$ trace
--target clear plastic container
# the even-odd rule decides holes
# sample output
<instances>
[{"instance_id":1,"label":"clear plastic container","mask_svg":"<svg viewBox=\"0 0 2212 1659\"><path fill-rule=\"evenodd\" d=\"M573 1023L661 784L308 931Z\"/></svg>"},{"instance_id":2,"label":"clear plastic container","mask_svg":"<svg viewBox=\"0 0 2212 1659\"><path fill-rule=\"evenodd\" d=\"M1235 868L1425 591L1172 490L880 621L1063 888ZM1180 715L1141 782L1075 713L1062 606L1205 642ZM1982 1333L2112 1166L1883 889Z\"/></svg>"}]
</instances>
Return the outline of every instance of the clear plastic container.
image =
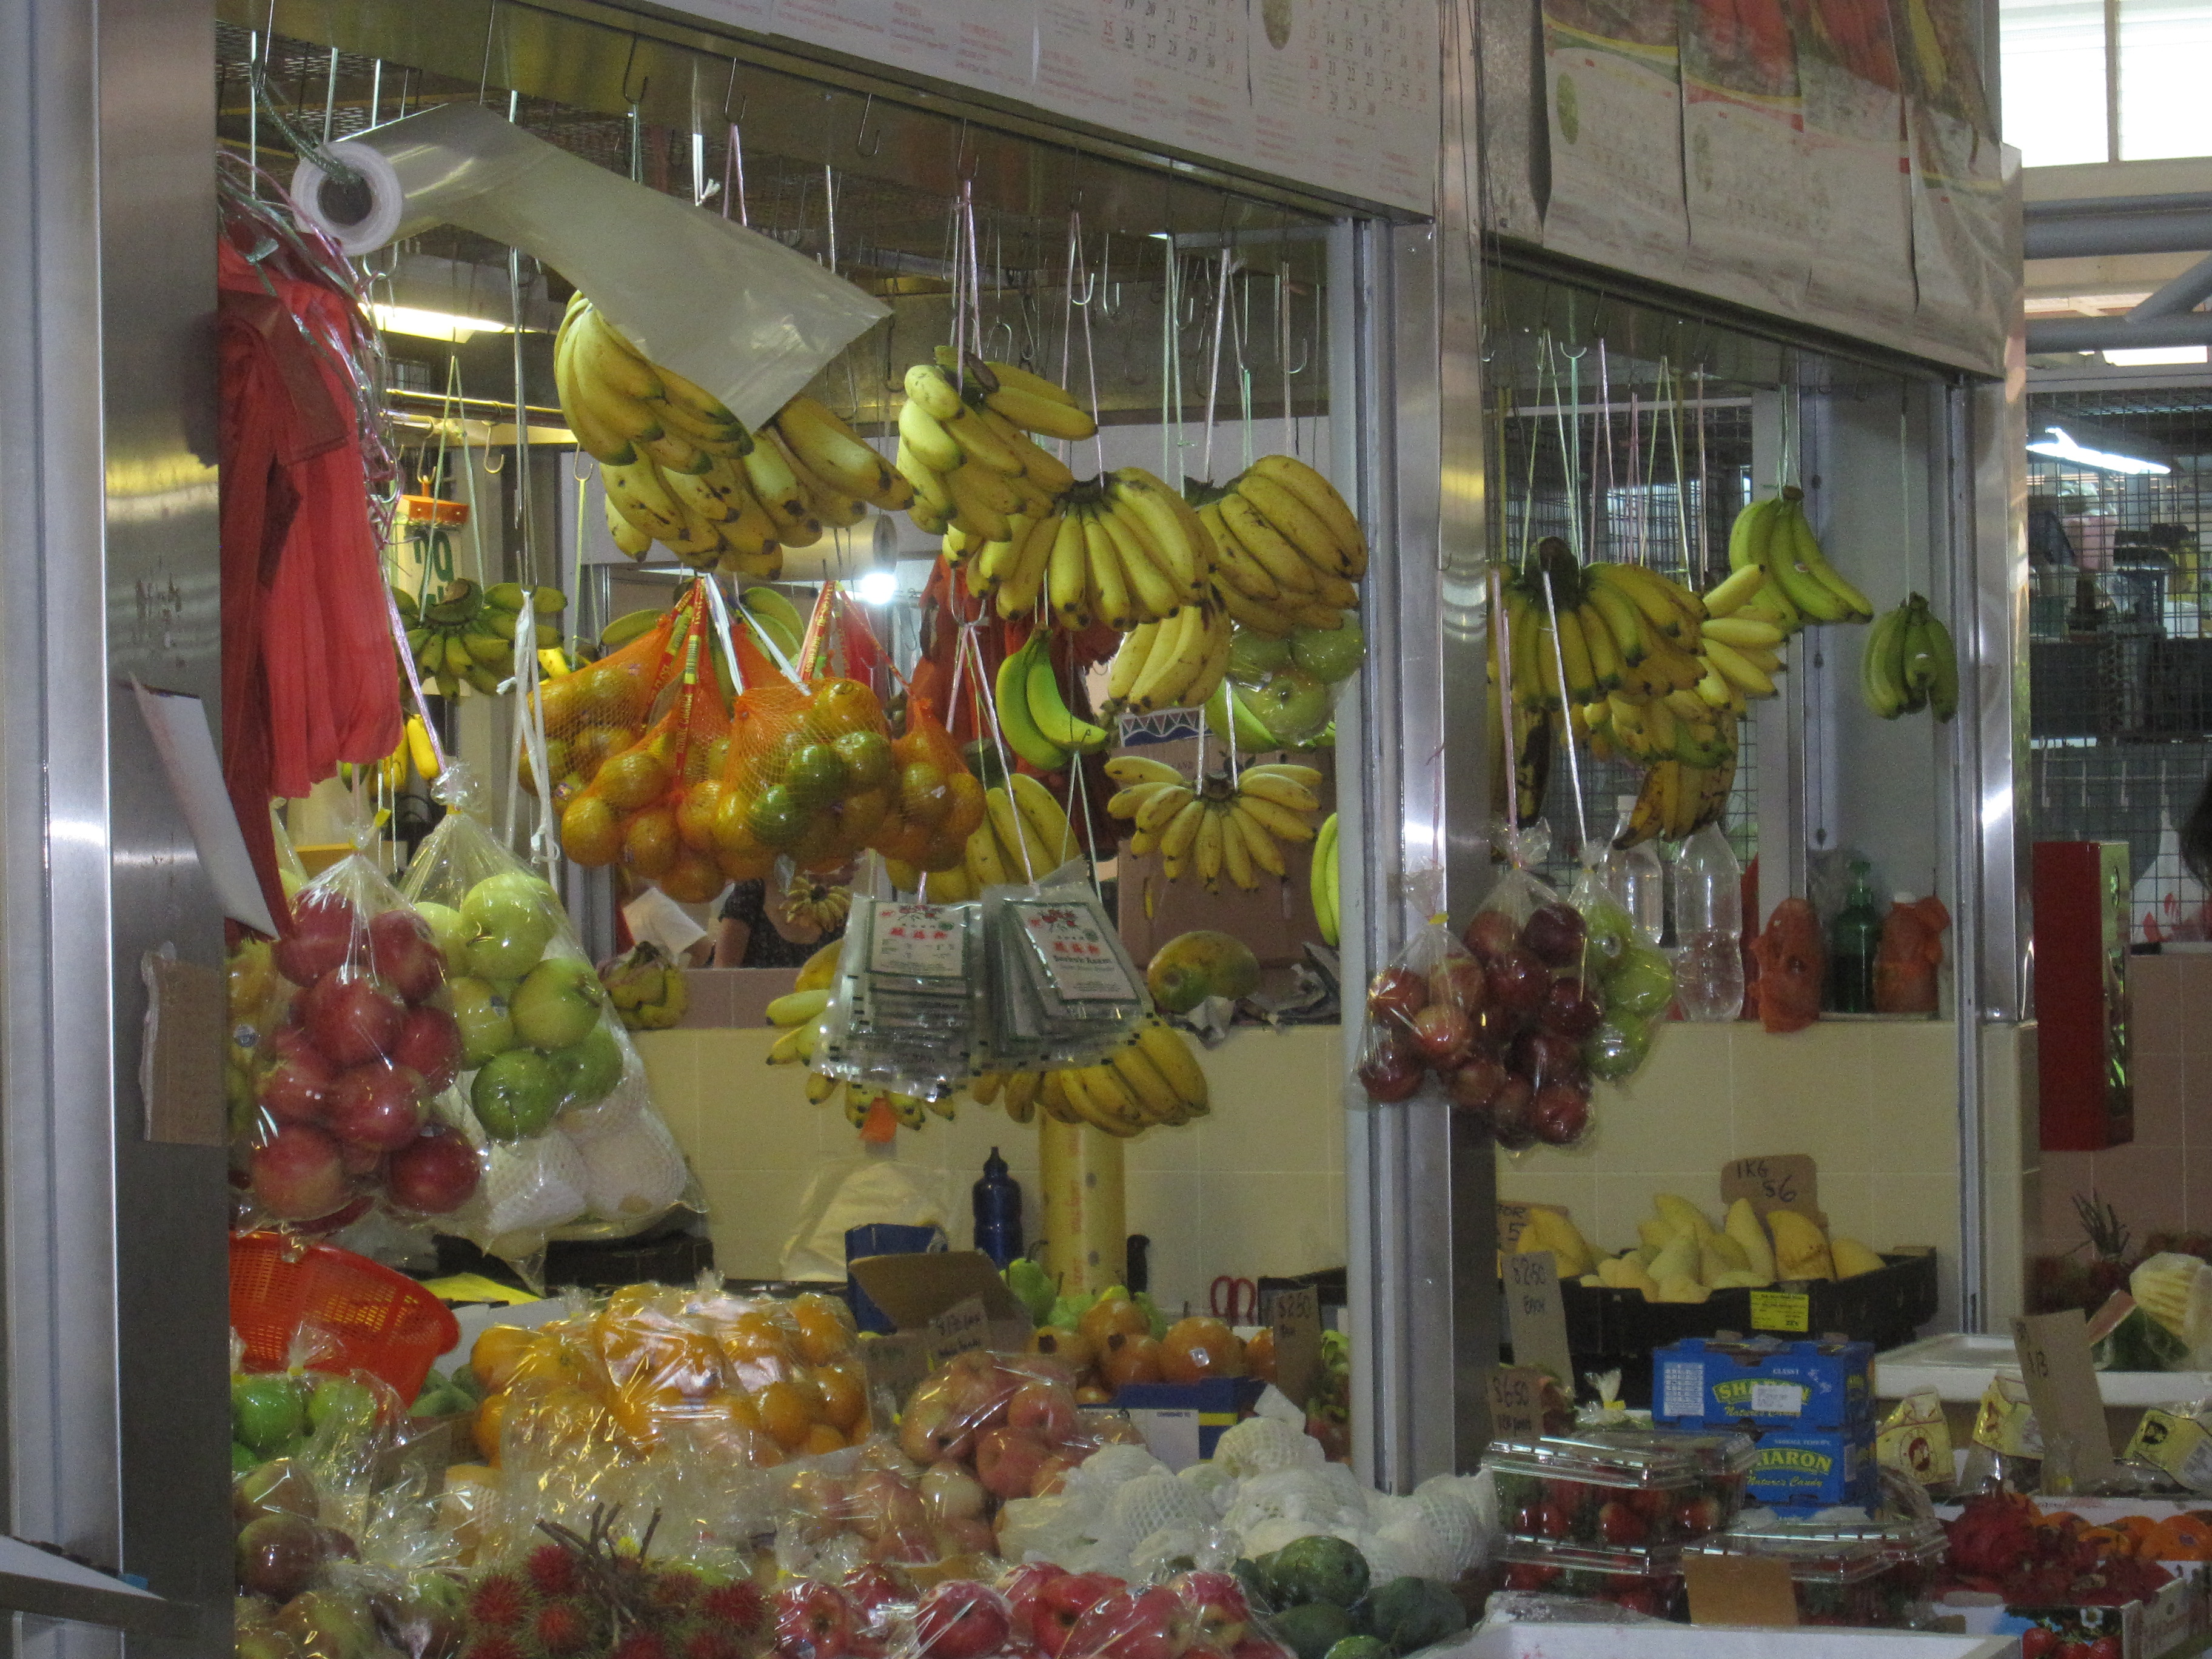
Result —
<instances>
[{"instance_id":1,"label":"clear plastic container","mask_svg":"<svg viewBox=\"0 0 2212 1659\"><path fill-rule=\"evenodd\" d=\"M1755 1512L1726 1533L1686 1547L1685 1554L1755 1554L1782 1558L1789 1563L1802 1625L1900 1629L1919 1627L1931 1614L1930 1591L1945 1556L1945 1539L1940 1524L1929 1517L1911 1516L1860 1525L1784 1521L1769 1512Z\"/></svg>"},{"instance_id":2,"label":"clear plastic container","mask_svg":"<svg viewBox=\"0 0 2212 1659\"><path fill-rule=\"evenodd\" d=\"M1742 1507L1746 1475L1756 1455L1753 1440L1740 1432L1677 1432L1625 1426L1533 1442L1494 1442L1484 1460L1493 1473L1501 1518L1508 1535L1544 1547L1567 1545L1595 1549L1650 1549L1673 1547L1728 1528Z\"/></svg>"},{"instance_id":3,"label":"clear plastic container","mask_svg":"<svg viewBox=\"0 0 2212 1659\"><path fill-rule=\"evenodd\" d=\"M1623 850L1619 843L1627 836L1637 799L1633 794L1617 797L1619 820L1600 868L1607 891L1629 915L1644 943L1656 947L1662 943L1667 921L1666 873L1655 842L1647 839Z\"/></svg>"},{"instance_id":4,"label":"clear plastic container","mask_svg":"<svg viewBox=\"0 0 2212 1659\"><path fill-rule=\"evenodd\" d=\"M1504 1589L1606 1601L1654 1617L1680 1619L1684 1610L1680 1552L1588 1549L1508 1540L1502 1553Z\"/></svg>"},{"instance_id":5,"label":"clear plastic container","mask_svg":"<svg viewBox=\"0 0 2212 1659\"><path fill-rule=\"evenodd\" d=\"M1718 825L1704 827L1685 842L1674 862L1673 908L1677 945L1674 964L1678 1001L1686 1019L1707 1022L1733 1020L1741 1016L1745 990L1741 942L1742 931L1741 868Z\"/></svg>"}]
</instances>

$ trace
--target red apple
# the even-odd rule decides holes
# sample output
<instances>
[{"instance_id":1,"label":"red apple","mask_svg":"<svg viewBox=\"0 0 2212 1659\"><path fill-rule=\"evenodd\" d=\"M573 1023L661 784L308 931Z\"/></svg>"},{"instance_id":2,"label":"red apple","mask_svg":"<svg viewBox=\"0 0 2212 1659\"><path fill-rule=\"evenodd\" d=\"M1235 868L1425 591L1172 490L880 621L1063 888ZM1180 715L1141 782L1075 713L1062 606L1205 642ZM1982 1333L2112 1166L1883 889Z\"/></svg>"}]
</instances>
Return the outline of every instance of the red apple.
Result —
<instances>
[{"instance_id":1,"label":"red apple","mask_svg":"<svg viewBox=\"0 0 2212 1659\"><path fill-rule=\"evenodd\" d=\"M866 1537L878 1540L902 1532L915 1532L925 1528L931 1516L921 1492L900 1474L878 1469L860 1475L852 1485L847 1510L854 1528Z\"/></svg>"},{"instance_id":2,"label":"red apple","mask_svg":"<svg viewBox=\"0 0 2212 1659\"><path fill-rule=\"evenodd\" d=\"M1505 1080L1491 1103L1489 1113L1492 1134L1498 1145L1509 1150L1522 1150L1534 1144L1533 1104L1534 1090L1525 1078L1515 1074Z\"/></svg>"},{"instance_id":3,"label":"red apple","mask_svg":"<svg viewBox=\"0 0 2212 1659\"><path fill-rule=\"evenodd\" d=\"M422 1079L416 1072L373 1060L343 1073L330 1093L326 1119L329 1130L343 1142L381 1152L397 1150L416 1139L422 1125Z\"/></svg>"},{"instance_id":4,"label":"red apple","mask_svg":"<svg viewBox=\"0 0 2212 1659\"><path fill-rule=\"evenodd\" d=\"M1069 1474L1080 1462L1080 1453L1054 1452L1041 1464L1033 1478L1028 1496L1036 1498L1057 1495L1065 1489ZM1110 1401L1111 1394L1101 1389L1102 1403Z\"/></svg>"},{"instance_id":5,"label":"red apple","mask_svg":"<svg viewBox=\"0 0 2212 1659\"><path fill-rule=\"evenodd\" d=\"M373 1184L384 1172L386 1155L382 1150L341 1140L340 1146L342 1166L349 1177L357 1182L367 1179Z\"/></svg>"},{"instance_id":6,"label":"red apple","mask_svg":"<svg viewBox=\"0 0 2212 1659\"><path fill-rule=\"evenodd\" d=\"M976 1474L987 1490L1002 1499L1026 1497L1038 1470L1050 1455L1050 1449L1039 1435L1027 1431L1002 1426L984 1431L975 1440Z\"/></svg>"},{"instance_id":7,"label":"red apple","mask_svg":"<svg viewBox=\"0 0 2212 1659\"><path fill-rule=\"evenodd\" d=\"M1603 1008L1577 977L1561 977L1553 981L1537 1016L1539 1024L1546 1030L1579 1042L1595 1030L1603 1018Z\"/></svg>"},{"instance_id":8,"label":"red apple","mask_svg":"<svg viewBox=\"0 0 2212 1659\"><path fill-rule=\"evenodd\" d=\"M303 1221L326 1215L346 1203L350 1193L338 1144L318 1127L291 1122L282 1126L266 1143L254 1149L250 1161L252 1193L262 1208L280 1219Z\"/></svg>"},{"instance_id":9,"label":"red apple","mask_svg":"<svg viewBox=\"0 0 2212 1659\"><path fill-rule=\"evenodd\" d=\"M1534 1093L1532 1113L1534 1137L1548 1145L1565 1146L1577 1141L1588 1127L1590 1113L1589 1095L1585 1088L1565 1083L1549 1083Z\"/></svg>"},{"instance_id":10,"label":"red apple","mask_svg":"<svg viewBox=\"0 0 2212 1659\"><path fill-rule=\"evenodd\" d=\"M1487 965L1518 944L1518 930L1510 917L1503 912L1492 909L1480 912L1464 932L1463 942L1469 951L1480 962Z\"/></svg>"},{"instance_id":11,"label":"red apple","mask_svg":"<svg viewBox=\"0 0 2212 1659\"><path fill-rule=\"evenodd\" d=\"M1244 1638L1249 1628L1251 1616L1249 1601L1239 1581L1231 1574L1194 1571L1181 1574L1169 1583L1195 1615L1197 1639L1221 1649L1231 1649Z\"/></svg>"},{"instance_id":12,"label":"red apple","mask_svg":"<svg viewBox=\"0 0 2212 1659\"><path fill-rule=\"evenodd\" d=\"M435 994L445 982L447 966L442 951L435 945L427 923L410 909L397 908L381 912L371 920L369 928L371 961L375 971L412 1005Z\"/></svg>"},{"instance_id":13,"label":"red apple","mask_svg":"<svg viewBox=\"0 0 2212 1659\"><path fill-rule=\"evenodd\" d=\"M1580 960L1586 936L1586 927L1580 914L1563 902L1554 902L1536 908L1521 930L1521 945L1548 965L1557 968L1572 965Z\"/></svg>"},{"instance_id":14,"label":"red apple","mask_svg":"<svg viewBox=\"0 0 2212 1659\"><path fill-rule=\"evenodd\" d=\"M279 1122L313 1122L323 1116L328 1092L338 1076L337 1069L298 1032L292 1042L283 1046L275 1066L262 1079L256 1093L260 1106Z\"/></svg>"},{"instance_id":15,"label":"red apple","mask_svg":"<svg viewBox=\"0 0 2212 1659\"><path fill-rule=\"evenodd\" d=\"M416 1071L422 1079L424 1091L434 1095L449 1085L459 1072L465 1052L462 1035L454 1017L440 1007L424 1006L410 1009L402 1020L390 1057L394 1064Z\"/></svg>"},{"instance_id":16,"label":"red apple","mask_svg":"<svg viewBox=\"0 0 2212 1659\"><path fill-rule=\"evenodd\" d=\"M1078 1419L1072 1388L1057 1381L1033 1380L1018 1386L1009 1402L1006 1421L1008 1427L1034 1433L1054 1448L1066 1443L1075 1434Z\"/></svg>"},{"instance_id":17,"label":"red apple","mask_svg":"<svg viewBox=\"0 0 2212 1659\"><path fill-rule=\"evenodd\" d=\"M310 986L348 961L357 914L346 900L326 890L302 893L295 903L291 927L273 949L273 961L279 973L297 986Z\"/></svg>"},{"instance_id":18,"label":"red apple","mask_svg":"<svg viewBox=\"0 0 2212 1659\"><path fill-rule=\"evenodd\" d=\"M996 1552L996 1535L992 1525L979 1517L966 1517L939 1523L931 1532L931 1553L920 1559L941 1563L956 1555L993 1556Z\"/></svg>"},{"instance_id":19,"label":"red apple","mask_svg":"<svg viewBox=\"0 0 2212 1659\"><path fill-rule=\"evenodd\" d=\"M339 967L318 979L301 1000L302 1024L317 1048L335 1064L342 1067L357 1066L391 1053L404 1010L367 969Z\"/></svg>"},{"instance_id":20,"label":"red apple","mask_svg":"<svg viewBox=\"0 0 2212 1659\"><path fill-rule=\"evenodd\" d=\"M817 1581L799 1580L779 1590L771 1600L775 1613L775 1651L787 1659L844 1659L854 1650L854 1612L852 1605L836 1588Z\"/></svg>"},{"instance_id":21,"label":"red apple","mask_svg":"<svg viewBox=\"0 0 2212 1659\"><path fill-rule=\"evenodd\" d=\"M1012 1620L1006 1603L988 1587L974 1582L957 1580L938 1584L921 1599L915 1612L914 1636L919 1652L933 1659L978 1659L998 1651L1011 1632Z\"/></svg>"},{"instance_id":22,"label":"red apple","mask_svg":"<svg viewBox=\"0 0 2212 1659\"><path fill-rule=\"evenodd\" d=\"M1540 1029L1523 1033L1515 1044L1511 1056L1513 1068L1537 1085L1555 1082L1580 1082L1587 1076L1578 1044L1574 1039Z\"/></svg>"},{"instance_id":23,"label":"red apple","mask_svg":"<svg viewBox=\"0 0 2212 1659\"><path fill-rule=\"evenodd\" d=\"M894 1576L879 1567L866 1567L848 1573L839 1583L850 1605L872 1629L884 1609L908 1600L909 1594Z\"/></svg>"},{"instance_id":24,"label":"red apple","mask_svg":"<svg viewBox=\"0 0 2212 1659\"><path fill-rule=\"evenodd\" d=\"M1371 1100L1386 1103L1406 1100L1419 1088L1425 1067L1419 1051L1407 1031L1395 1025L1378 1021L1370 1025L1366 1051L1357 1073Z\"/></svg>"},{"instance_id":25,"label":"red apple","mask_svg":"<svg viewBox=\"0 0 2212 1659\"><path fill-rule=\"evenodd\" d=\"M1510 1075L1502 1062L1478 1054L1442 1076L1446 1096L1456 1109L1474 1112L1486 1111Z\"/></svg>"},{"instance_id":26,"label":"red apple","mask_svg":"<svg viewBox=\"0 0 2212 1659\"><path fill-rule=\"evenodd\" d=\"M1495 1054L1502 1053L1527 1023L1523 1016L1493 1002L1482 1009L1474 1016L1475 1045L1479 1050Z\"/></svg>"},{"instance_id":27,"label":"red apple","mask_svg":"<svg viewBox=\"0 0 2212 1659\"><path fill-rule=\"evenodd\" d=\"M1488 969L1488 987L1494 1004L1511 1013L1526 1018L1534 1016L1545 1002L1552 982L1552 975L1543 963L1530 951L1515 947L1504 952L1492 961Z\"/></svg>"},{"instance_id":28,"label":"red apple","mask_svg":"<svg viewBox=\"0 0 2212 1659\"><path fill-rule=\"evenodd\" d=\"M933 1377L919 1387L899 1419L900 1445L908 1460L927 1466L945 1458L965 1457L973 1447L973 1429L957 1419L939 1380Z\"/></svg>"},{"instance_id":29,"label":"red apple","mask_svg":"<svg viewBox=\"0 0 2212 1659\"><path fill-rule=\"evenodd\" d=\"M458 1208L474 1194L482 1176L477 1152L459 1132L442 1125L434 1125L390 1156L384 1182L392 1203L398 1207L423 1214L446 1214Z\"/></svg>"},{"instance_id":30,"label":"red apple","mask_svg":"<svg viewBox=\"0 0 2212 1659\"><path fill-rule=\"evenodd\" d=\"M1061 1659L1076 1626L1102 1602L1122 1594L1122 1582L1103 1573L1057 1574L1040 1583L1024 1585L1011 1592L1018 1629L1049 1659Z\"/></svg>"},{"instance_id":31,"label":"red apple","mask_svg":"<svg viewBox=\"0 0 2212 1659\"><path fill-rule=\"evenodd\" d=\"M1471 1051L1474 1040L1474 1026L1468 1015L1455 1007L1431 1003L1415 1017L1412 1037L1424 1060L1432 1068L1441 1072L1455 1065Z\"/></svg>"},{"instance_id":32,"label":"red apple","mask_svg":"<svg viewBox=\"0 0 2212 1659\"><path fill-rule=\"evenodd\" d=\"M1372 1019L1407 1027L1430 1000L1427 979L1409 967L1395 966L1384 969L1374 977L1368 996L1369 1013Z\"/></svg>"},{"instance_id":33,"label":"red apple","mask_svg":"<svg viewBox=\"0 0 2212 1659\"><path fill-rule=\"evenodd\" d=\"M1179 1659L1188 1646L1196 1624L1196 1615L1175 1591L1163 1585L1104 1602L1078 1626L1068 1644L1072 1654L1103 1652L1113 1659ZM1095 1631L1103 1640L1085 1640Z\"/></svg>"},{"instance_id":34,"label":"red apple","mask_svg":"<svg viewBox=\"0 0 2212 1659\"><path fill-rule=\"evenodd\" d=\"M1008 1406L1022 1378L1000 1365L995 1357L987 1352L975 1351L955 1357L941 1372L947 1400L957 1417L969 1428L978 1430L1003 1423Z\"/></svg>"},{"instance_id":35,"label":"red apple","mask_svg":"<svg viewBox=\"0 0 2212 1659\"><path fill-rule=\"evenodd\" d=\"M1489 995L1486 974L1482 965L1468 956L1455 953L1445 957L1432 971L1430 982L1431 1003L1455 1007L1472 1018L1488 1004Z\"/></svg>"},{"instance_id":36,"label":"red apple","mask_svg":"<svg viewBox=\"0 0 2212 1659\"><path fill-rule=\"evenodd\" d=\"M919 1491L929 1521L940 1525L954 1520L980 1517L988 1507L989 1496L973 1474L963 1463L948 1459L931 1466L920 1478Z\"/></svg>"}]
</instances>

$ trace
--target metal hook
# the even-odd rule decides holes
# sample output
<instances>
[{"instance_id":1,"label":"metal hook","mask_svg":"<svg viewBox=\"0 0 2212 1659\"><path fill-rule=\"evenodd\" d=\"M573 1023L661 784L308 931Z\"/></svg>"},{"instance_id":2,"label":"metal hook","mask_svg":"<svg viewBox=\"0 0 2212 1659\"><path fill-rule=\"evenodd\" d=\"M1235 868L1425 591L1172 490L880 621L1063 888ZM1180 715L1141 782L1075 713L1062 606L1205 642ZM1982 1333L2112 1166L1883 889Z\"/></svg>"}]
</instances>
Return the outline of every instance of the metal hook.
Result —
<instances>
[{"instance_id":1,"label":"metal hook","mask_svg":"<svg viewBox=\"0 0 2212 1659\"><path fill-rule=\"evenodd\" d=\"M629 90L630 75L635 64L640 41L640 34L633 31L622 77L621 92L623 101L634 109L642 102L650 84L649 74L641 82L635 95Z\"/></svg>"},{"instance_id":2,"label":"metal hook","mask_svg":"<svg viewBox=\"0 0 2212 1659\"><path fill-rule=\"evenodd\" d=\"M866 145L862 141L867 134L869 119L872 111L874 94L867 94L860 125L854 137L854 147L855 153L865 158L872 158L881 152L884 138L884 133L878 128L872 146Z\"/></svg>"}]
</instances>

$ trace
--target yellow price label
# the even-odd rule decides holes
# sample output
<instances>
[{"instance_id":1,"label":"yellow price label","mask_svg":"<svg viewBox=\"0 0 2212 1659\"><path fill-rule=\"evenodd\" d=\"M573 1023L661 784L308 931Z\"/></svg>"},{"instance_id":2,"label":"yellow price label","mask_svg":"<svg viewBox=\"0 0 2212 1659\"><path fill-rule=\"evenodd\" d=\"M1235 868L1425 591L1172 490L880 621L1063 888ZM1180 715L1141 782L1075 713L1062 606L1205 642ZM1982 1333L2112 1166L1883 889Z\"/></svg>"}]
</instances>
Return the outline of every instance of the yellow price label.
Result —
<instances>
[{"instance_id":1,"label":"yellow price label","mask_svg":"<svg viewBox=\"0 0 2212 1659\"><path fill-rule=\"evenodd\" d=\"M1809 1296L1805 1293L1754 1290L1750 1294L1751 1325L1757 1330L1807 1333L1809 1329Z\"/></svg>"}]
</instances>

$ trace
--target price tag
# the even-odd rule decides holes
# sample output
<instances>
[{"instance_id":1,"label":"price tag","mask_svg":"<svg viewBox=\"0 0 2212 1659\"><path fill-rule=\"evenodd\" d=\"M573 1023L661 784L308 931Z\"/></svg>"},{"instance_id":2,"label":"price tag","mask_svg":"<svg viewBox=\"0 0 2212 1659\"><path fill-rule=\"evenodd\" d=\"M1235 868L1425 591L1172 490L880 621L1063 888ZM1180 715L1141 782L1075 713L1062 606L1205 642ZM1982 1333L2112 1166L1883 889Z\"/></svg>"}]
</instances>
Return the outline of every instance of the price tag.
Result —
<instances>
[{"instance_id":1,"label":"price tag","mask_svg":"<svg viewBox=\"0 0 2212 1659\"><path fill-rule=\"evenodd\" d=\"M1520 1238L1534 1212L1539 1210L1548 1210L1565 1218L1571 1213L1565 1206L1500 1200L1497 1206L1498 1248L1501 1254L1510 1254L1517 1249Z\"/></svg>"},{"instance_id":2,"label":"price tag","mask_svg":"<svg viewBox=\"0 0 2212 1659\"><path fill-rule=\"evenodd\" d=\"M2095 1486L2112 1473L2112 1455L2100 1385L2092 1362L2085 1316L2079 1309L2014 1319L2014 1328L2022 1378L2042 1436L2045 1462L2045 1490L2051 1492ZM2053 1471L2052 1462L2069 1451L2071 1467Z\"/></svg>"},{"instance_id":3,"label":"price tag","mask_svg":"<svg viewBox=\"0 0 2212 1659\"><path fill-rule=\"evenodd\" d=\"M1504 1259L1504 1279L1509 1329L1516 1368L1534 1368L1547 1373L1571 1391L1572 1364L1553 1254L1548 1251L1516 1252Z\"/></svg>"},{"instance_id":4,"label":"price tag","mask_svg":"<svg viewBox=\"0 0 2212 1659\"><path fill-rule=\"evenodd\" d=\"M1530 1443L1543 1437L1543 1390L1547 1377L1544 1372L1530 1366L1496 1367L1489 1378L1488 1396L1492 1437Z\"/></svg>"},{"instance_id":5,"label":"price tag","mask_svg":"<svg viewBox=\"0 0 2212 1659\"><path fill-rule=\"evenodd\" d=\"M2124 1455L2129 1462L2146 1463L2160 1469L2195 1492L2212 1492L2212 1434L2196 1419L2153 1408L2146 1410Z\"/></svg>"},{"instance_id":6,"label":"price tag","mask_svg":"<svg viewBox=\"0 0 2212 1659\"><path fill-rule=\"evenodd\" d=\"M1264 1317L1273 1331L1277 1389L1302 1407L1310 1400L1319 1378L1321 1362L1321 1330L1317 1291L1310 1285L1269 1291Z\"/></svg>"},{"instance_id":7,"label":"price tag","mask_svg":"<svg viewBox=\"0 0 2212 1659\"><path fill-rule=\"evenodd\" d=\"M1737 1198L1748 1199L1761 1217L1776 1209L1790 1209L1818 1223L1825 1221L1817 1202L1817 1171L1814 1161L1808 1154L1766 1155L1734 1160L1722 1166L1720 1188L1723 1206L1731 1206Z\"/></svg>"},{"instance_id":8,"label":"price tag","mask_svg":"<svg viewBox=\"0 0 2212 1659\"><path fill-rule=\"evenodd\" d=\"M1791 1627L1798 1624L1797 1606L1789 1562L1777 1556L1686 1554L1682 1561L1692 1625Z\"/></svg>"},{"instance_id":9,"label":"price tag","mask_svg":"<svg viewBox=\"0 0 2212 1659\"><path fill-rule=\"evenodd\" d=\"M981 1297L969 1297L951 1305L929 1322L929 1345L933 1367L939 1365L957 1355L988 1347L989 1320Z\"/></svg>"},{"instance_id":10,"label":"price tag","mask_svg":"<svg viewBox=\"0 0 2212 1659\"><path fill-rule=\"evenodd\" d=\"M1759 1290L1750 1291L1751 1323L1754 1330L1807 1334L1809 1330L1809 1297L1807 1293Z\"/></svg>"}]
</instances>

